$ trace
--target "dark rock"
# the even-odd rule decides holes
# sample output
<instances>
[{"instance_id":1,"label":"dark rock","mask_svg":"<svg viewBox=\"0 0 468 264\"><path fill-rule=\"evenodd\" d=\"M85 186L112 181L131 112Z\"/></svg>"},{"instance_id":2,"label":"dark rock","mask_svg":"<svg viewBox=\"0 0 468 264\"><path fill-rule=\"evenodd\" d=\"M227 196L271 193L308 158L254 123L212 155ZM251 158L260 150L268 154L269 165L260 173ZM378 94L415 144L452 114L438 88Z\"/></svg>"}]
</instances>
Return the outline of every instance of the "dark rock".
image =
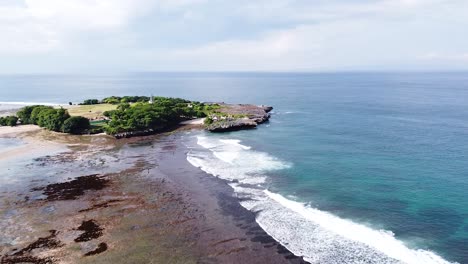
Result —
<instances>
[{"instance_id":1,"label":"dark rock","mask_svg":"<svg viewBox=\"0 0 468 264\"><path fill-rule=\"evenodd\" d=\"M71 181L59 183L50 184L44 187L37 188L33 188L32 191L43 191L43 194L47 196L46 200L48 201L69 200L73 200L80 196L84 195L85 191L89 190L93 190L98 191L108 186L109 180L102 178L97 175L90 175L86 176L81 176Z\"/></svg>"},{"instance_id":2,"label":"dark rock","mask_svg":"<svg viewBox=\"0 0 468 264\"><path fill-rule=\"evenodd\" d=\"M84 233L77 237L74 241L77 242L84 242L92 240L98 238L103 235L103 228L101 228L97 222L93 220L89 220L87 221L83 221L81 225L79 226L77 230L82 231L84 231Z\"/></svg>"},{"instance_id":3,"label":"dark rock","mask_svg":"<svg viewBox=\"0 0 468 264\"><path fill-rule=\"evenodd\" d=\"M268 113L272 111L273 109L273 107L271 106L262 106L266 113L267 112Z\"/></svg>"},{"instance_id":4,"label":"dark rock","mask_svg":"<svg viewBox=\"0 0 468 264\"><path fill-rule=\"evenodd\" d=\"M107 244L105 243L100 243L96 249L92 251L86 253L85 256L90 256L94 255L99 254L107 250L108 248Z\"/></svg>"},{"instance_id":5,"label":"dark rock","mask_svg":"<svg viewBox=\"0 0 468 264\"><path fill-rule=\"evenodd\" d=\"M146 136L155 134L159 131L157 130L150 129L141 131L126 132L120 133L113 135L116 139L128 138L142 136Z\"/></svg>"},{"instance_id":6,"label":"dark rock","mask_svg":"<svg viewBox=\"0 0 468 264\"><path fill-rule=\"evenodd\" d=\"M49 236L37 239L36 241L30 244L26 247L13 254L15 256L22 256L27 253L31 253L34 249L52 249L57 248L63 246L61 242L56 239L56 236L58 232L55 230L49 230L50 234Z\"/></svg>"}]
</instances>

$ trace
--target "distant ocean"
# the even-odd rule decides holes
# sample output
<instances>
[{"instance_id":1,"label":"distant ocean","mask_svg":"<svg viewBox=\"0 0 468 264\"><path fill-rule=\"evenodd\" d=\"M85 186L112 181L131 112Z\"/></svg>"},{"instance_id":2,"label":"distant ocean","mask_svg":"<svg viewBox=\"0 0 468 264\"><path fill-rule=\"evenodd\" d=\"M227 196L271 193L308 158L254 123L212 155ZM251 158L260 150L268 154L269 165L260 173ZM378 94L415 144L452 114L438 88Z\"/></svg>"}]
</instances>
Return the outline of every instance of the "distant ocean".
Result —
<instances>
[{"instance_id":1,"label":"distant ocean","mask_svg":"<svg viewBox=\"0 0 468 264\"><path fill-rule=\"evenodd\" d=\"M144 73L115 76L75 76L31 75L0 76L0 104L3 109L12 106L7 102L34 102L60 104L113 95L156 95L178 97L202 101L221 101L235 103L267 104L274 106L271 121L253 130L221 134L194 132L184 136L189 152L187 158L189 162L209 173L229 181L244 207L257 213L257 221L267 232L293 252L314 263L444 263L451 262L468 263L468 73L340 73L318 74L296 73Z\"/></svg>"}]
</instances>

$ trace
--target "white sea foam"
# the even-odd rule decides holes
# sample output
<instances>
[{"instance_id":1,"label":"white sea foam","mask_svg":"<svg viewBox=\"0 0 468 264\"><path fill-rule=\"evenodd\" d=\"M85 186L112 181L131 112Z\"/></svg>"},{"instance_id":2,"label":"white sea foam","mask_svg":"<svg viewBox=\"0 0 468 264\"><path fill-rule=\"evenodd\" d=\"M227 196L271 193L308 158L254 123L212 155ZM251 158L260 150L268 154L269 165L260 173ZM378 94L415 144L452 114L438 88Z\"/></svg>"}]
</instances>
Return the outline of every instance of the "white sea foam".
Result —
<instances>
[{"instance_id":1,"label":"white sea foam","mask_svg":"<svg viewBox=\"0 0 468 264\"><path fill-rule=\"evenodd\" d=\"M252 148L250 146L246 146L239 143L241 142L240 140L228 139L223 140L221 139L222 140L218 140L223 143L232 145L241 147L243 149L248 150Z\"/></svg>"},{"instance_id":2,"label":"white sea foam","mask_svg":"<svg viewBox=\"0 0 468 264\"><path fill-rule=\"evenodd\" d=\"M284 168L288 168L290 164L281 161L265 153L252 151L249 146L242 145L239 140L215 140L200 136L197 139L198 145L202 146L210 152L205 152L192 150L187 157L188 161L194 165L213 175L218 176L224 179L232 181L236 181L247 184L259 184L265 182L265 172Z\"/></svg>"},{"instance_id":3,"label":"white sea foam","mask_svg":"<svg viewBox=\"0 0 468 264\"><path fill-rule=\"evenodd\" d=\"M292 211L298 214L305 219L318 225L322 228L339 235L349 240L361 243L377 250L394 259L407 263L449 263L432 252L424 250L414 250L407 247L403 242L396 239L391 231L380 230L376 230L349 220L343 219L326 212L315 209L298 202L292 201L280 195L264 190L266 195L273 200Z\"/></svg>"},{"instance_id":4,"label":"white sea foam","mask_svg":"<svg viewBox=\"0 0 468 264\"><path fill-rule=\"evenodd\" d=\"M377 230L314 208L259 187L266 179L266 172L288 168L292 165L280 160L266 153L255 151L250 147L242 145L239 140L227 140L198 136L197 143L204 148L192 148L187 157L188 161L193 165L200 168L208 173L227 180L232 181L230 184L246 209L257 212L257 222L265 231L295 254L301 256L311 263L405 263L416 264L449 263L439 256L429 251L409 248L401 241L395 238L392 232L383 230Z\"/></svg>"}]
</instances>

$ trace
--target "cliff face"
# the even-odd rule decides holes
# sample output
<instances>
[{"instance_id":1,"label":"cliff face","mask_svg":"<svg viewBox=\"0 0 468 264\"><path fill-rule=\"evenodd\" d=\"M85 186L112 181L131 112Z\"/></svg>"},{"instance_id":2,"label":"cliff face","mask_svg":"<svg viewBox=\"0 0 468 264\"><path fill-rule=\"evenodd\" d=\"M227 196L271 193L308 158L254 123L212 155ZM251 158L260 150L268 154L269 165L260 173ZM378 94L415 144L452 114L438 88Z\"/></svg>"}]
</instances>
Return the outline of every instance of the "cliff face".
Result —
<instances>
[{"instance_id":1,"label":"cliff face","mask_svg":"<svg viewBox=\"0 0 468 264\"><path fill-rule=\"evenodd\" d=\"M259 124L260 124L269 120L270 116L269 112L273 109L271 106L260 106L240 104L221 104L219 108L216 113L209 117L213 120L213 123L206 125L206 130L213 132L221 132L255 128Z\"/></svg>"}]
</instances>

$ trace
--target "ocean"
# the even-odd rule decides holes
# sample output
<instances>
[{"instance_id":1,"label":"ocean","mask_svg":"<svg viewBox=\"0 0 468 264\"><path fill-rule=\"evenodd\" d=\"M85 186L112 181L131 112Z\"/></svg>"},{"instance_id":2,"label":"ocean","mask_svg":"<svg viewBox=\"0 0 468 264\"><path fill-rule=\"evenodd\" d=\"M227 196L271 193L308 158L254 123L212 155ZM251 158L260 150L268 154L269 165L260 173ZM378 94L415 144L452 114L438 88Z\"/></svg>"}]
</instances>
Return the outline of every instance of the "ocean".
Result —
<instances>
[{"instance_id":1,"label":"ocean","mask_svg":"<svg viewBox=\"0 0 468 264\"><path fill-rule=\"evenodd\" d=\"M176 73L134 73L136 74L98 76L86 75L20 75L0 76L0 109L8 109L22 104L37 103L61 104L114 95L154 95L178 97L194 100L214 102L265 104L274 106L271 120L254 130L215 134L196 131L183 136L188 149L187 160L193 165L215 176L226 180L234 189L244 207L257 213L257 221L264 230L293 252L313 263L442 263L452 262L468 263L468 73Z\"/></svg>"}]
</instances>

